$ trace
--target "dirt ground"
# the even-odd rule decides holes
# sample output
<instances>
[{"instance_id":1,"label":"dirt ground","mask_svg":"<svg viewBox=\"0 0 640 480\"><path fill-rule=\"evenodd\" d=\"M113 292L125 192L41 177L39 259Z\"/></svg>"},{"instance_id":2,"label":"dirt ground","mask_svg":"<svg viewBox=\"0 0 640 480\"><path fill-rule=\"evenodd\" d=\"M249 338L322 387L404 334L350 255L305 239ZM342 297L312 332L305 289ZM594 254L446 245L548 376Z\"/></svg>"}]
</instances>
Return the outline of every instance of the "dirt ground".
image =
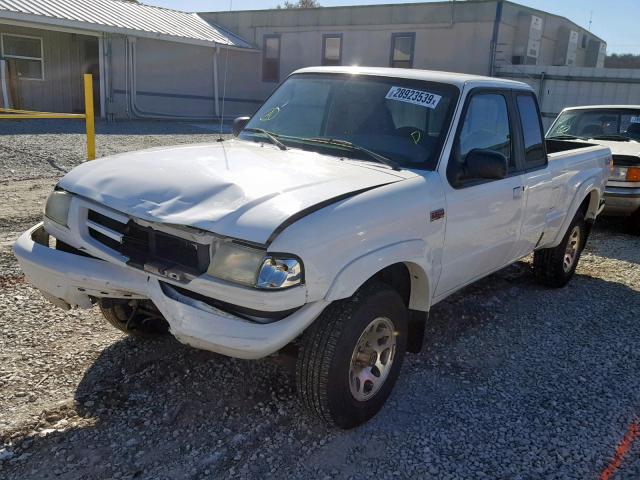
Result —
<instances>
[{"instance_id":1,"label":"dirt ground","mask_svg":"<svg viewBox=\"0 0 640 480\"><path fill-rule=\"evenodd\" d=\"M119 478L355 478L498 479L597 479L614 460L616 448L637 421L640 408L640 238L627 235L623 221L603 220L597 225L572 283L564 289L552 290L535 285L528 258L448 298L433 309L423 353L407 356L397 388L382 412L365 426L347 432L329 429L304 414L296 398L290 361L272 358L256 362L236 360L183 346L171 338L144 341L126 337L106 324L97 309L62 311L49 304L26 282L10 250L18 235L41 219L43 202L59 177L82 159L82 137L74 134L32 134L20 132L0 136L0 163L8 169L0 178L0 439L0 477L10 479L41 478L88 479ZM109 145L108 151L124 151L145 145L172 143L177 137L133 124L130 131L152 130L154 142L121 130L99 134L99 145ZM611 479L640 479L640 439L631 443ZM212 135L185 128L178 141L207 141ZM51 138L68 146L58 149ZM35 151L40 159L24 158Z\"/></svg>"}]
</instances>

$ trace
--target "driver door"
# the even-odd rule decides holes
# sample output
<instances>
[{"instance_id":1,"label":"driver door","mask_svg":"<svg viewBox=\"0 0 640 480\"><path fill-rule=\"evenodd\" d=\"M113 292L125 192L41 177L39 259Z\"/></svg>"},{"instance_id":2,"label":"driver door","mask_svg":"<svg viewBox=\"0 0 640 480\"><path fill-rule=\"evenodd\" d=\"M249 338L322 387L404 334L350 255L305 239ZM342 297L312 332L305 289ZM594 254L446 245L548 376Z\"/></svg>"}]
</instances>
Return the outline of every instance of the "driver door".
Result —
<instances>
[{"instance_id":1,"label":"driver door","mask_svg":"<svg viewBox=\"0 0 640 480\"><path fill-rule=\"evenodd\" d=\"M514 151L513 135L515 119L510 91L476 89L468 95L446 173L448 181L445 186L446 202L446 229L441 274L436 290L436 297L444 296L465 285L504 266L512 261L519 236L523 212L523 186ZM509 166L506 178L495 180L464 178L465 158L474 149L492 150L505 156Z\"/></svg>"}]
</instances>

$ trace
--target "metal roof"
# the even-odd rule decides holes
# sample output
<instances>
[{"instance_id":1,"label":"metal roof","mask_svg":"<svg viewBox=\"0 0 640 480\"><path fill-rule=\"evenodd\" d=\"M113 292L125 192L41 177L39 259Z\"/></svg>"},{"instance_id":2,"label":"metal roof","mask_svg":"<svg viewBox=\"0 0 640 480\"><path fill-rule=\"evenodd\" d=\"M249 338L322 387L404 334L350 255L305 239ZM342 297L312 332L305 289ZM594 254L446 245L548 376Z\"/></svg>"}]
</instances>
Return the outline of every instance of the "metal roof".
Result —
<instances>
[{"instance_id":1,"label":"metal roof","mask_svg":"<svg viewBox=\"0 0 640 480\"><path fill-rule=\"evenodd\" d=\"M250 43L214 24L208 22L196 14L178 11L121 0L0 0L0 21L3 19L21 22L33 23L101 32L119 33L208 46L217 44L243 48L254 48Z\"/></svg>"}]
</instances>

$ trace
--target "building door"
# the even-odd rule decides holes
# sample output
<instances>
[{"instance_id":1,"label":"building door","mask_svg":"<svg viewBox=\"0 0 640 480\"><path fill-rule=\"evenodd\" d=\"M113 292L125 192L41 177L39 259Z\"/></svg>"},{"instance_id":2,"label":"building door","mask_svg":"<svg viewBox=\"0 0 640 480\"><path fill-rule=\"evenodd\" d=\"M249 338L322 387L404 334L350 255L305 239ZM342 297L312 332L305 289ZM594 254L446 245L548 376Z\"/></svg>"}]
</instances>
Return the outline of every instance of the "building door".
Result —
<instances>
[{"instance_id":1,"label":"building door","mask_svg":"<svg viewBox=\"0 0 640 480\"><path fill-rule=\"evenodd\" d=\"M94 111L96 116L101 116L100 87L99 42L98 37L82 36L80 47L80 53L81 69L83 74L92 74L93 78L93 87Z\"/></svg>"}]
</instances>

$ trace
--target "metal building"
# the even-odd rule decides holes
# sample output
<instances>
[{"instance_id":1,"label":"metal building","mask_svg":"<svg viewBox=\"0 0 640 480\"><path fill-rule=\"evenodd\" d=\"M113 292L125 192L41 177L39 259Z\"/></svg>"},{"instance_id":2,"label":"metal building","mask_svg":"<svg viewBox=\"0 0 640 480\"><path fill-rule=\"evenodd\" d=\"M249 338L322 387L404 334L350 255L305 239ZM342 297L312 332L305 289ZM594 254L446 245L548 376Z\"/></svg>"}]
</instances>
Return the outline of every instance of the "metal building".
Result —
<instances>
[{"instance_id":1,"label":"metal building","mask_svg":"<svg viewBox=\"0 0 640 480\"><path fill-rule=\"evenodd\" d=\"M83 110L82 73L93 73L96 110L103 116L126 117L216 117L222 112L219 100L223 75L220 58L228 55L239 65L256 63L259 52L244 40L197 15L118 0L0 0L0 57L5 63L5 75L0 80L5 96L9 90L11 106L46 111L72 112Z\"/></svg>"},{"instance_id":2,"label":"metal building","mask_svg":"<svg viewBox=\"0 0 640 480\"><path fill-rule=\"evenodd\" d=\"M503 0L471 0L463 2L442 1L429 3L373 5L308 9L285 9L200 13L201 17L223 26L263 49L262 82L278 81L297 68L321 64L337 65L396 66L492 75L497 65L508 64L602 67L606 51L606 42L565 18Z\"/></svg>"},{"instance_id":3,"label":"metal building","mask_svg":"<svg viewBox=\"0 0 640 480\"><path fill-rule=\"evenodd\" d=\"M13 71L12 92L14 103L25 109L72 112L82 108L81 75L87 72L95 73L96 110L103 116L121 118L141 117L194 119L218 117L251 114L283 78L298 68L316 65L361 65L432 69L494 75L504 66L561 65L576 67L602 67L607 43L565 18L502 0L479 0L306 9L187 13L118 0L0 0L0 55Z\"/></svg>"}]
</instances>

